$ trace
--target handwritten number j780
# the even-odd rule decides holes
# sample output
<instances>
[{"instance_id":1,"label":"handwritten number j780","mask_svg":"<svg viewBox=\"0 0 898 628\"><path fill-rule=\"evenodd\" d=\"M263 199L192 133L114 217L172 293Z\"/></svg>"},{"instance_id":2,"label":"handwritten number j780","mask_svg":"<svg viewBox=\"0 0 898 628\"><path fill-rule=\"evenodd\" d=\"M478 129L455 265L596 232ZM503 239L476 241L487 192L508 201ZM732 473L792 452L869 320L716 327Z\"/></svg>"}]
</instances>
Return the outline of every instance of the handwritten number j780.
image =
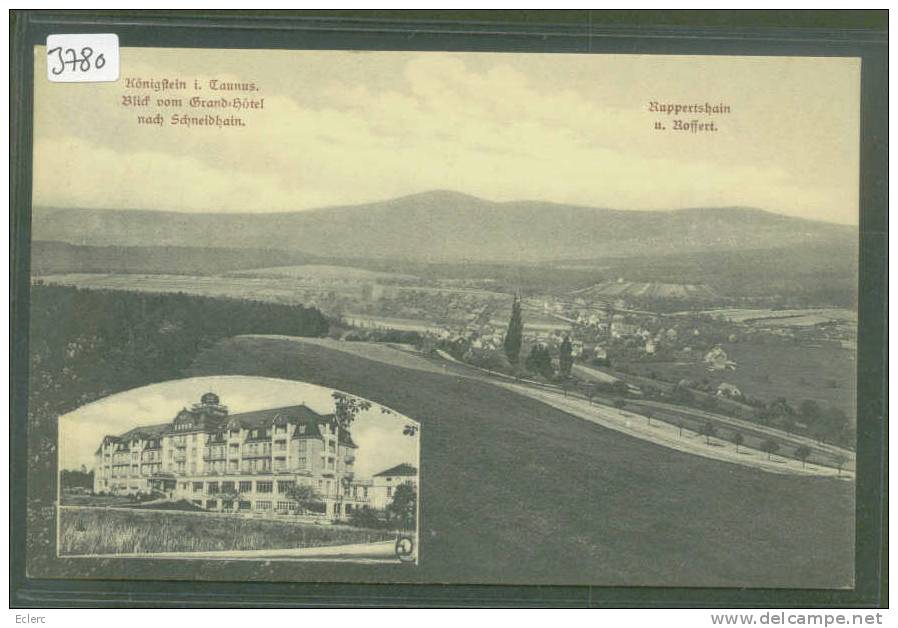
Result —
<instances>
[{"instance_id":1,"label":"handwritten number j780","mask_svg":"<svg viewBox=\"0 0 898 628\"><path fill-rule=\"evenodd\" d=\"M105 56L101 53L94 57L94 50L90 47L85 47L81 48L79 57L77 50L70 48L55 47L47 51L49 57L55 54L58 64L51 69L52 74L57 76L61 74L65 71L68 65L71 72L87 72L93 69L101 69L106 63Z\"/></svg>"}]
</instances>

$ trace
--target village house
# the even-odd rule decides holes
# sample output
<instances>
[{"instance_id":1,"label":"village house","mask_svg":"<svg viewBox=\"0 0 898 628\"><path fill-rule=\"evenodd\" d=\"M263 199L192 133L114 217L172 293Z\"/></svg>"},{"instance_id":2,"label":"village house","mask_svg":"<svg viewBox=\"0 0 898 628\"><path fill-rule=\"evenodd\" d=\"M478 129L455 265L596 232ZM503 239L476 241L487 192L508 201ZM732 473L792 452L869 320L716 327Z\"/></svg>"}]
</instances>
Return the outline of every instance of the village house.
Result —
<instances>
[{"instance_id":1,"label":"village house","mask_svg":"<svg viewBox=\"0 0 898 628\"><path fill-rule=\"evenodd\" d=\"M735 362L730 360L726 352L722 347L718 345L706 353L704 357L704 361L708 371L735 370L736 366Z\"/></svg>"},{"instance_id":2,"label":"village house","mask_svg":"<svg viewBox=\"0 0 898 628\"><path fill-rule=\"evenodd\" d=\"M723 382L718 385L716 392L716 396L732 399L742 399L742 393L739 388L732 384Z\"/></svg>"},{"instance_id":3,"label":"village house","mask_svg":"<svg viewBox=\"0 0 898 628\"><path fill-rule=\"evenodd\" d=\"M373 476L368 484L368 498L370 502L370 507L377 509L383 509L392 502L396 489L403 484L410 484L417 492L418 482L418 473L416 467L408 463L404 463L379 472Z\"/></svg>"},{"instance_id":4,"label":"village house","mask_svg":"<svg viewBox=\"0 0 898 628\"><path fill-rule=\"evenodd\" d=\"M610 326L610 333L613 338L620 338L634 335L637 331L637 326L632 324L626 323L622 315L615 315L612 319Z\"/></svg>"}]
</instances>

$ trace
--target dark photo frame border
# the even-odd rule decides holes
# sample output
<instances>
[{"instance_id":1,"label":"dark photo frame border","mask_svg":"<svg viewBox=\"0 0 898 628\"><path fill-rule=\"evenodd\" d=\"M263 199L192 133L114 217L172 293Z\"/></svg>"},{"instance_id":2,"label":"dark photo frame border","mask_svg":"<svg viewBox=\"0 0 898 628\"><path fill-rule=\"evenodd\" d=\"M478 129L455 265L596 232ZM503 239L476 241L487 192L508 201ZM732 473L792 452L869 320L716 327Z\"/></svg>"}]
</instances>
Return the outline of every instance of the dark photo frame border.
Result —
<instances>
[{"instance_id":1,"label":"dark photo frame border","mask_svg":"<svg viewBox=\"0 0 898 628\"><path fill-rule=\"evenodd\" d=\"M441 11L309 12L119 11L16 11L11 14L10 165L10 334L10 606L18 608L79 607L286 607L305 606L350 607L789 607L887 607L887 403L888 11ZM206 48L420 50L531 52L820 56L849 56L862 58L859 296L855 589L841 590L402 584L338 584L246 582L119 580L57 580L26 577L27 475L30 217L32 170L33 45L43 44L50 33L117 32L122 46Z\"/></svg>"}]
</instances>

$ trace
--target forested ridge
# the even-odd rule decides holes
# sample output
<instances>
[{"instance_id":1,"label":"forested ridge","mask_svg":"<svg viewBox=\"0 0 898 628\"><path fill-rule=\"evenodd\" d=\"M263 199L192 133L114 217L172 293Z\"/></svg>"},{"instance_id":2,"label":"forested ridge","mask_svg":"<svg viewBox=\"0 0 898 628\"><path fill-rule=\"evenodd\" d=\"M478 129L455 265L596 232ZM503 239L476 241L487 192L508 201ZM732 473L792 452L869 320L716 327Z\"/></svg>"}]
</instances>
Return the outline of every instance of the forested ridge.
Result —
<instances>
[{"instance_id":1,"label":"forested ridge","mask_svg":"<svg viewBox=\"0 0 898 628\"><path fill-rule=\"evenodd\" d=\"M250 333L304 336L324 336L330 328L327 319L315 308L242 300L196 296L179 293L161 294L83 289L36 284L32 287L30 343L30 412L65 413L81 405L116 392L155 382L178 378L200 350L225 337Z\"/></svg>"}]
</instances>

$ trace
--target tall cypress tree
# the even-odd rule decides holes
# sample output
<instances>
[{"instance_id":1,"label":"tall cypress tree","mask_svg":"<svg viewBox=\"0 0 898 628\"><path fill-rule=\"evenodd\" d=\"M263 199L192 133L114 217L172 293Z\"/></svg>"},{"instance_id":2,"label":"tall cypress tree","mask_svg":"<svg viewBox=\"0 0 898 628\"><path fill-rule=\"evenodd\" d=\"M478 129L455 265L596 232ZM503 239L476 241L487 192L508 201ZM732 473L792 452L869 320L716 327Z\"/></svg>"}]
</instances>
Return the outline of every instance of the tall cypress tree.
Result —
<instances>
[{"instance_id":1,"label":"tall cypress tree","mask_svg":"<svg viewBox=\"0 0 898 628\"><path fill-rule=\"evenodd\" d=\"M572 346L569 336L566 336L560 346L559 367L561 374L565 377L569 377L570 375L573 363Z\"/></svg>"},{"instance_id":2,"label":"tall cypress tree","mask_svg":"<svg viewBox=\"0 0 898 628\"><path fill-rule=\"evenodd\" d=\"M504 350L511 364L518 364L522 343L522 338L523 324L522 320L520 300L516 294L513 302L511 315L506 335L504 341Z\"/></svg>"}]
</instances>

